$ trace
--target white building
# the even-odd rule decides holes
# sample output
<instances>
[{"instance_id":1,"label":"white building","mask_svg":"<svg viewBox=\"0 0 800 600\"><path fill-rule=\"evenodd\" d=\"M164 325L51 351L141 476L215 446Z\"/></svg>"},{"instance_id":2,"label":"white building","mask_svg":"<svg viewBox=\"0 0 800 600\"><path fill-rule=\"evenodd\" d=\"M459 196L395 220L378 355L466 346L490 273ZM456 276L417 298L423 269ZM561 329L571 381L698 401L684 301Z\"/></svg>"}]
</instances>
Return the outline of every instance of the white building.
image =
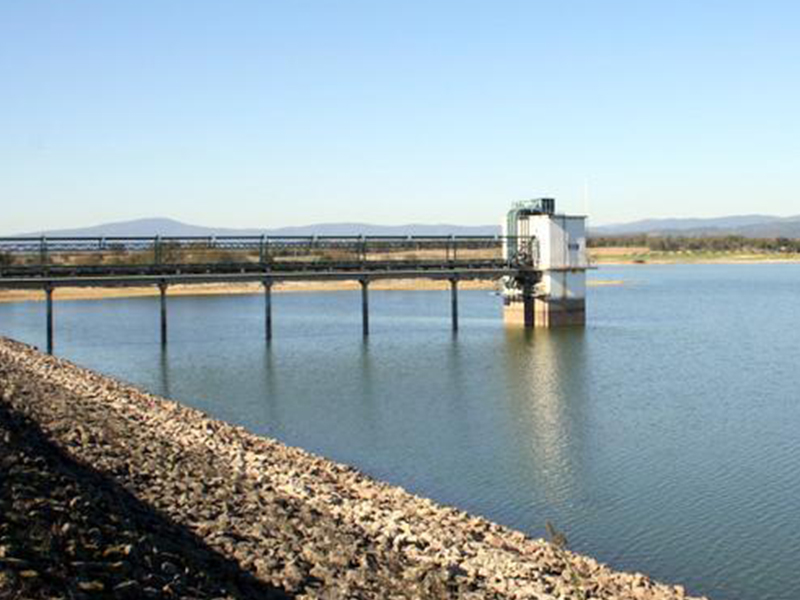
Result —
<instances>
[{"instance_id":1,"label":"white building","mask_svg":"<svg viewBox=\"0 0 800 600\"><path fill-rule=\"evenodd\" d=\"M583 325L585 321L586 271L589 267L587 252L585 226L585 216L564 215L555 213L555 200L544 198L516 204L509 212L504 228L506 237L505 258L520 267L520 277L505 280L504 299L504 311L506 322L514 324L526 324L525 313L527 308L529 326L548 327L567 325Z\"/></svg>"}]
</instances>

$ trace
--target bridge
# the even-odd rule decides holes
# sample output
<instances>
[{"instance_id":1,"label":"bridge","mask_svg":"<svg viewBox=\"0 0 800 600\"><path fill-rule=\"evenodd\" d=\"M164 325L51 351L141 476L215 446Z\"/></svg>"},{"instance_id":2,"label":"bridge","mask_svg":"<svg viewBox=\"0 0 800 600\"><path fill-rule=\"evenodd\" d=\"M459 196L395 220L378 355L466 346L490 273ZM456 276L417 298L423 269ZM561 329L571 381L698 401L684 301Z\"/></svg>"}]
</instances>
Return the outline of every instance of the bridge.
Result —
<instances>
[{"instance_id":1,"label":"bridge","mask_svg":"<svg viewBox=\"0 0 800 600\"><path fill-rule=\"evenodd\" d=\"M503 236L280 236L144 237L0 237L0 289L39 289L45 293L47 349L52 354L54 338L54 290L66 287L86 287L157 286L160 291L160 331L162 345L167 343L167 292L170 285L189 284L260 282L263 286L265 303L264 322L266 340L272 339L272 286L278 282L357 280L361 286L362 329L365 336L369 335L369 284L375 280L421 278L450 281L452 330L458 331L458 283L465 280L503 280L505 320L527 327L584 323L584 287L586 264L584 218L556 214L553 199L539 199L515 204L507 216Z\"/></svg>"},{"instance_id":2,"label":"bridge","mask_svg":"<svg viewBox=\"0 0 800 600\"><path fill-rule=\"evenodd\" d=\"M272 288L275 283L290 281L328 281L355 280L361 283L363 335L369 335L369 284L375 280L424 278L450 281L452 329L458 330L458 283L463 280L514 278L533 286L539 275L531 256L504 258L503 244L518 243L503 236L301 236L282 237L252 236L242 237L221 236L217 237L84 237L0 238L0 289L39 289L45 293L48 352L53 352L53 293L59 287L95 287L156 286L160 289L161 311L161 342L167 343L167 290L173 284L190 284L256 282L263 284L265 303L265 337L272 338Z\"/></svg>"}]
</instances>

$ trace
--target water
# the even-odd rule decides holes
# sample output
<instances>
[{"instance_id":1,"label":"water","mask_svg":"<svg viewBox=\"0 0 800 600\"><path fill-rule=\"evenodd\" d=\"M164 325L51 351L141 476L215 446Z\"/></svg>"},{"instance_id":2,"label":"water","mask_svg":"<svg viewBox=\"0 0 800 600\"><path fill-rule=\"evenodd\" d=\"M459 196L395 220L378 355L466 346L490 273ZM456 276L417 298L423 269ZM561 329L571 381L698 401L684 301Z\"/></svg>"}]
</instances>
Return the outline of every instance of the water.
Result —
<instances>
[{"instance_id":1,"label":"water","mask_svg":"<svg viewBox=\"0 0 800 600\"><path fill-rule=\"evenodd\" d=\"M158 301L154 298L56 302L57 354L184 402L254 431L356 466L374 476L541 537L546 519L567 533L571 547L620 569L638 570L716 598L796 599L800 556L800 265L605 267L595 277L624 280L625 285L590 288L589 323L585 330L521 332L503 329L498 298L485 291L460 292L461 332L451 335L447 292L371 292L371 338L361 341L359 292L273 295L275 339L268 348L263 340L261 296L170 298L170 347L162 353L158 341ZM0 332L43 347L43 305L0 304Z\"/></svg>"}]
</instances>

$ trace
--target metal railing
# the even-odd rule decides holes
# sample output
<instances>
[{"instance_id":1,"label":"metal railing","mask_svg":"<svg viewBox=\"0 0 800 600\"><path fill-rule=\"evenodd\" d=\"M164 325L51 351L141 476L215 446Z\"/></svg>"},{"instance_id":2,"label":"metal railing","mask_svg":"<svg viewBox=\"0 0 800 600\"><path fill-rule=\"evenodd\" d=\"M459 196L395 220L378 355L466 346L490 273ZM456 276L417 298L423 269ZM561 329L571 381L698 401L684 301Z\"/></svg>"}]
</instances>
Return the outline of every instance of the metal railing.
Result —
<instances>
[{"instance_id":1,"label":"metal railing","mask_svg":"<svg viewBox=\"0 0 800 600\"><path fill-rule=\"evenodd\" d=\"M291 262L325 264L383 262L454 262L487 261L524 266L534 266L535 256L523 251L505 258L502 251L505 245L520 249L530 247L530 238L495 236L268 236L251 236L59 237L14 237L0 238L0 272L6 267L50 267L229 264L266 265Z\"/></svg>"}]
</instances>

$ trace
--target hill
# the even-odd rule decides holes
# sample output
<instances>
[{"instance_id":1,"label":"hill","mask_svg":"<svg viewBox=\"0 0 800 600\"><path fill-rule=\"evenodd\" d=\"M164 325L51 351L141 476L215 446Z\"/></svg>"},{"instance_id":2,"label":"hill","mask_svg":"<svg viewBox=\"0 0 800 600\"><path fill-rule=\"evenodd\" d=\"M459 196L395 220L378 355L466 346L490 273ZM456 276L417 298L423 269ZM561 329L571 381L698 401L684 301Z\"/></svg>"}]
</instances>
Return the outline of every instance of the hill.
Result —
<instances>
[{"instance_id":1,"label":"hill","mask_svg":"<svg viewBox=\"0 0 800 600\"><path fill-rule=\"evenodd\" d=\"M109 223L81 228L41 231L21 234L21 236L82 237L93 237L180 236L227 236L265 235L276 236L305 235L326 235L330 236L345 235L496 235L500 233L500 226L465 226L446 224L412 224L392 226L361 223L326 223L280 228L219 228L194 225L167 218L147 218L135 220Z\"/></svg>"},{"instance_id":2,"label":"hill","mask_svg":"<svg viewBox=\"0 0 800 600\"><path fill-rule=\"evenodd\" d=\"M450 224L426 224L380 225L365 223L325 223L279 228L223 228L194 225L167 218L146 218L134 220L108 223L79 228L41 231L19 234L23 236L105 237L160 236L236 236L245 235L298 236L317 235L326 236L361 235L385 236L398 235L498 235L501 231L499 226L491 225L466 226ZM595 237L643 234L654 236L688 236L693 237L735 235L751 238L770 238L783 237L800 239L800 215L791 217L780 217L765 215L743 215L714 218L687 218L649 219L626 223L592 227L589 235Z\"/></svg>"},{"instance_id":3,"label":"hill","mask_svg":"<svg viewBox=\"0 0 800 600\"><path fill-rule=\"evenodd\" d=\"M752 238L773 238L777 237L800 238L800 216L782 217L763 215L744 215L715 218L682 218L641 220L629 223L594 227L590 229L590 235L595 237L643 234L655 236L689 236L693 237L734 235Z\"/></svg>"}]
</instances>

